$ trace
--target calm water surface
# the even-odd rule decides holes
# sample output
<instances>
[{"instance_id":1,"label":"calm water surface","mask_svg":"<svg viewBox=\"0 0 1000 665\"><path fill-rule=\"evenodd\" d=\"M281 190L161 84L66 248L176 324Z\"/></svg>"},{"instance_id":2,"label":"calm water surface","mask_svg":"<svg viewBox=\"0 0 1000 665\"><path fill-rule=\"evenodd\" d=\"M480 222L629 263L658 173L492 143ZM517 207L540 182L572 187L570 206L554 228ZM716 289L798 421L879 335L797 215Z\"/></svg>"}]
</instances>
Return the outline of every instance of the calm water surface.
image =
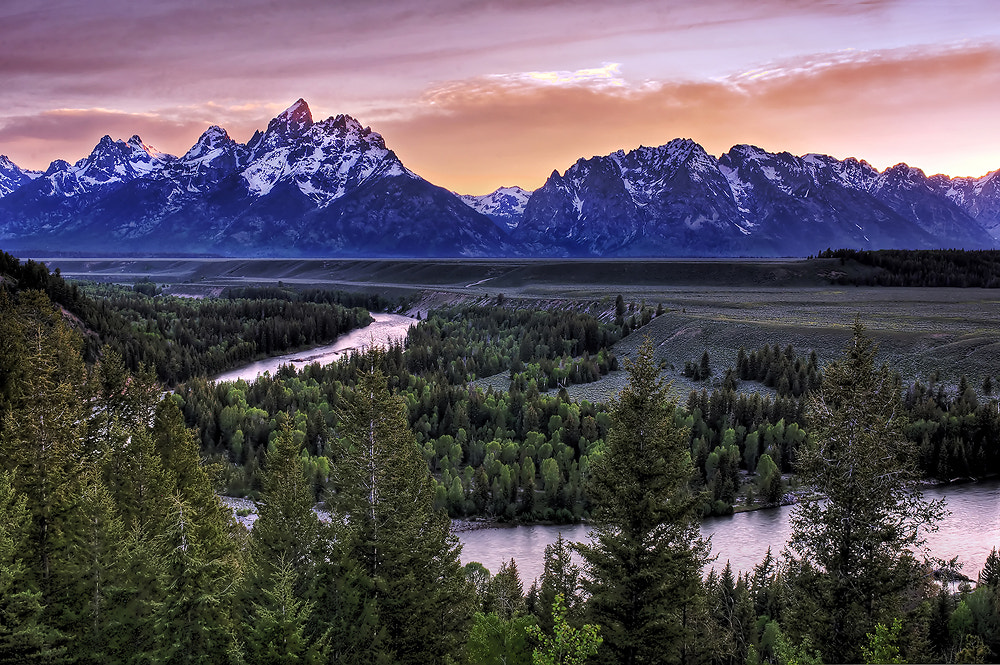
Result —
<instances>
[{"instance_id":1,"label":"calm water surface","mask_svg":"<svg viewBox=\"0 0 1000 665\"><path fill-rule=\"evenodd\" d=\"M351 331L343 335L332 344L315 348L297 353L268 358L219 375L213 379L217 382L244 380L250 382L266 372L273 375L281 365L292 365L297 368L317 362L324 366L353 351L359 351L372 346L385 347L391 342L405 340L408 330L417 323L416 319L400 315L372 312L374 322L363 328Z\"/></svg>"},{"instance_id":2,"label":"calm water surface","mask_svg":"<svg viewBox=\"0 0 1000 665\"><path fill-rule=\"evenodd\" d=\"M1000 479L983 482L932 488L924 492L927 499L945 498L951 513L927 539L931 554L946 559L956 556L963 565L962 572L975 579L991 548L1000 545ZM569 541L587 541L589 527L582 525L528 526L477 530L459 534L463 545L462 562L480 561L492 572L496 572L502 563L514 557L526 588L542 571L542 559L545 546L554 543L559 532ZM712 554L718 557L715 566L721 568L728 559L735 571L748 571L761 561L769 547L776 556L780 554L791 532L789 517L792 507L780 507L703 520L702 535L712 536Z\"/></svg>"}]
</instances>

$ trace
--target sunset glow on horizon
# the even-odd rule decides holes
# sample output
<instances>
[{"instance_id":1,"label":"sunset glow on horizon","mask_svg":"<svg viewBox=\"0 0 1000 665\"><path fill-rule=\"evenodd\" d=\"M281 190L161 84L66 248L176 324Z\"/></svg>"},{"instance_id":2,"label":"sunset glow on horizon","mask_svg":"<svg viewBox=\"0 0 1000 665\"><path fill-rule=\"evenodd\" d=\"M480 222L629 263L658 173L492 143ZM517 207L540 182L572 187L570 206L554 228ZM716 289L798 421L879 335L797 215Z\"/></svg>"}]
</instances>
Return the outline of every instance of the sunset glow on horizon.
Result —
<instances>
[{"instance_id":1,"label":"sunset glow on horizon","mask_svg":"<svg viewBox=\"0 0 1000 665\"><path fill-rule=\"evenodd\" d=\"M903 161L928 173L975 177L1000 168L1000 134L995 128L1000 102L1000 13L991 2L767 0L752 5L731 0L662 3L574 1L480 3L469 0L434 0L420 4L389 0L360 7L310 0L229 2L222 0L167 0L150 6L118 0L46 1L0 7L0 38L6 49L0 72L5 104L0 109L0 152L23 168L45 169L53 159L77 160L87 155L105 133L124 140L135 134L160 151L183 155L210 125L220 125L242 143L300 96L310 104L315 120L345 112L380 133L409 169L432 182L457 192L480 194L508 185L537 189L554 169L562 172L579 159L689 137L717 156L737 144L752 143L772 152L817 153L864 159L880 170Z\"/></svg>"}]
</instances>

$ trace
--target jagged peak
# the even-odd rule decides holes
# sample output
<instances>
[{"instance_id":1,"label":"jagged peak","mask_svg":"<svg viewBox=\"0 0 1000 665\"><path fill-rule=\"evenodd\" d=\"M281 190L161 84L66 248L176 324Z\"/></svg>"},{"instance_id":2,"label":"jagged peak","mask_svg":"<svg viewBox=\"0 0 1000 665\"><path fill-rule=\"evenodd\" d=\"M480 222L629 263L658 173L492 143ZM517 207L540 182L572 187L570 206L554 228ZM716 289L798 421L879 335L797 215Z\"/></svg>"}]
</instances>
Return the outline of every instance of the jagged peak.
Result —
<instances>
[{"instance_id":1,"label":"jagged peak","mask_svg":"<svg viewBox=\"0 0 1000 665\"><path fill-rule=\"evenodd\" d=\"M527 190L517 185L513 185L511 186L500 186L491 194L496 195L511 195L532 194L531 190Z\"/></svg>"},{"instance_id":2,"label":"jagged peak","mask_svg":"<svg viewBox=\"0 0 1000 665\"><path fill-rule=\"evenodd\" d=\"M915 177L923 179L926 179L926 173L921 169L916 167L912 167L905 163L901 162L886 169L882 174L883 176L892 177Z\"/></svg>"},{"instance_id":3,"label":"jagged peak","mask_svg":"<svg viewBox=\"0 0 1000 665\"><path fill-rule=\"evenodd\" d=\"M726 154L730 156L738 156L744 159L757 159L771 156L768 152L762 148L751 144L738 144L731 147L731 149Z\"/></svg>"},{"instance_id":4,"label":"jagged peak","mask_svg":"<svg viewBox=\"0 0 1000 665\"><path fill-rule=\"evenodd\" d=\"M223 128L217 125L212 125L202 133L196 143L188 153L189 154L199 148L214 148L221 144L229 143L233 142L227 131Z\"/></svg>"},{"instance_id":5,"label":"jagged peak","mask_svg":"<svg viewBox=\"0 0 1000 665\"><path fill-rule=\"evenodd\" d=\"M281 133L300 132L305 130L313 125L313 121L311 111L308 105L304 100L300 98L293 104L269 122L268 133L276 131Z\"/></svg>"},{"instance_id":6,"label":"jagged peak","mask_svg":"<svg viewBox=\"0 0 1000 665\"><path fill-rule=\"evenodd\" d=\"M70 169L70 163L62 159L57 159L52 161L47 169L44 173L45 176L53 175L60 172L64 172Z\"/></svg>"}]
</instances>

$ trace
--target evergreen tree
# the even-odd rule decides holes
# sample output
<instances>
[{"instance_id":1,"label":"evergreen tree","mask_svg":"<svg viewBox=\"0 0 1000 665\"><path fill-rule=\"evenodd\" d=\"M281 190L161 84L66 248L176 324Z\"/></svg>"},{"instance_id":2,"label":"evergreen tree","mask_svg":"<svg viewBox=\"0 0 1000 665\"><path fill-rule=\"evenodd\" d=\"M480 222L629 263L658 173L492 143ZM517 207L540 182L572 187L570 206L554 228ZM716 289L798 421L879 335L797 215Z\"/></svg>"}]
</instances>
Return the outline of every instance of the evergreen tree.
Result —
<instances>
[{"instance_id":1,"label":"evergreen tree","mask_svg":"<svg viewBox=\"0 0 1000 665\"><path fill-rule=\"evenodd\" d=\"M800 450L799 469L803 483L816 489L825 500L799 503L791 517L793 530L788 549L792 570L798 572L799 599L810 596L823 616L803 617L793 625L803 626L815 619L822 653L838 662L857 660L866 633L872 632L877 621L888 621L897 611L903 590L916 585L919 572L911 552L923 546L923 534L943 515L943 502L925 502L917 485L916 448L904 436L900 387L888 367L875 365L876 346L865 334L860 322L856 322L853 337L842 359L827 366L821 390L810 395L811 440ZM800 611L809 603L799 603Z\"/></svg>"},{"instance_id":2,"label":"evergreen tree","mask_svg":"<svg viewBox=\"0 0 1000 665\"><path fill-rule=\"evenodd\" d=\"M985 561L983 568L979 574L978 585L990 586L996 588L1000 588L1000 555L994 546Z\"/></svg>"},{"instance_id":3,"label":"evergreen tree","mask_svg":"<svg viewBox=\"0 0 1000 665\"><path fill-rule=\"evenodd\" d=\"M246 661L255 665L313 664L326 662L326 640L324 635L318 640L310 639L306 632L315 603L304 601L294 588L299 584L298 575L290 562L280 559L273 563L273 572L262 591L260 599L252 604L243 637L246 646L245 655Z\"/></svg>"},{"instance_id":4,"label":"evergreen tree","mask_svg":"<svg viewBox=\"0 0 1000 665\"><path fill-rule=\"evenodd\" d=\"M603 457L594 464L590 478L590 495L594 502L592 544L575 546L585 560L584 588L589 592L590 618L601 626L604 642L601 660L625 664L686 661L692 629L690 615L700 592L701 571L710 547L698 532L700 497L692 494L689 485L694 471L688 448L688 433L674 422L674 403L668 401L649 338L640 347L636 360L627 364L629 382L611 406L612 424L607 436Z\"/></svg>"},{"instance_id":5,"label":"evergreen tree","mask_svg":"<svg viewBox=\"0 0 1000 665\"><path fill-rule=\"evenodd\" d=\"M498 572L488 581L484 603L484 612L496 614L505 621L525 613L525 604L522 581L520 579L515 560L513 558L508 562L503 563Z\"/></svg>"},{"instance_id":6,"label":"evergreen tree","mask_svg":"<svg viewBox=\"0 0 1000 665\"><path fill-rule=\"evenodd\" d=\"M246 576L245 593L249 607L246 624L248 662L315 662L325 648L327 631L310 622L316 600L308 600L316 581L315 559L319 550L320 522L313 508L312 484L307 480L299 452L301 448L289 418L275 437L273 449L266 454L263 475L263 490L258 507L258 518L250 535L250 573Z\"/></svg>"},{"instance_id":7,"label":"evergreen tree","mask_svg":"<svg viewBox=\"0 0 1000 665\"><path fill-rule=\"evenodd\" d=\"M213 551L214 539L206 535L206 530L196 524L199 513L176 495L170 498L170 513L166 532L160 536L162 557L160 586L165 594L157 605L153 620L158 639L151 660L155 662L213 664L228 662L234 651L235 639L232 610L237 580L231 561L217 557Z\"/></svg>"},{"instance_id":8,"label":"evergreen tree","mask_svg":"<svg viewBox=\"0 0 1000 665\"><path fill-rule=\"evenodd\" d=\"M185 522L202 550L211 558L226 561L226 565L235 570L239 569L238 541L234 536L236 524L231 511L223 505L216 493L208 470L202 464L196 432L186 427L177 403L172 397L166 397L156 406L152 434L155 447L161 458L163 468L167 476L167 496L177 496L193 512ZM176 508L168 506L175 516L167 520L173 524L176 520Z\"/></svg>"},{"instance_id":9,"label":"evergreen tree","mask_svg":"<svg viewBox=\"0 0 1000 665\"><path fill-rule=\"evenodd\" d=\"M574 625L581 622L583 606L583 600L580 588L581 581L579 567L573 563L571 546L559 532L556 542L544 548L543 571L539 585L537 614L539 625L546 633L552 631L554 623L552 611L556 596L561 595L565 606L567 620Z\"/></svg>"},{"instance_id":10,"label":"evergreen tree","mask_svg":"<svg viewBox=\"0 0 1000 665\"><path fill-rule=\"evenodd\" d=\"M58 662L65 653L64 636L44 623L41 594L29 581L24 561L25 549L31 517L25 496L17 491L11 473L3 472L0 476L0 663L43 663Z\"/></svg>"},{"instance_id":11,"label":"evergreen tree","mask_svg":"<svg viewBox=\"0 0 1000 665\"><path fill-rule=\"evenodd\" d=\"M127 585L128 568L123 565L125 530L111 495L99 480L91 478L71 483L75 487L71 512L72 520L66 523L61 532L62 545L57 570L59 585L51 605L53 618L64 632L73 636L73 651L80 662L105 663L112 659L109 647L117 627L116 604L121 589Z\"/></svg>"},{"instance_id":12,"label":"evergreen tree","mask_svg":"<svg viewBox=\"0 0 1000 665\"><path fill-rule=\"evenodd\" d=\"M269 576L279 564L290 568L299 579L296 588L301 588L302 578L310 574L319 528L318 516L313 510L313 493L311 483L307 480L300 455L301 446L296 439L290 420L286 420L274 441L273 451L266 453L263 474L263 489L258 506L258 518L251 533L254 560L259 569L261 578Z\"/></svg>"},{"instance_id":13,"label":"evergreen tree","mask_svg":"<svg viewBox=\"0 0 1000 665\"><path fill-rule=\"evenodd\" d=\"M48 605L56 592L58 559L62 545L60 534L70 515L72 493L65 483L83 472L83 441L86 430L84 400L86 385L84 368L79 349L79 340L42 292L21 292L17 306L4 297L0 302L5 308L0 314L6 329L14 334L16 341L5 347L4 352L16 356L3 363L13 368L14 374L0 432L0 462L7 470L16 470L15 485L26 497L33 519L27 536L32 560L24 562L42 594L42 603Z\"/></svg>"},{"instance_id":14,"label":"evergreen tree","mask_svg":"<svg viewBox=\"0 0 1000 665\"><path fill-rule=\"evenodd\" d=\"M161 596L154 599L153 618L157 641L152 658L176 662L225 662L234 646L235 600L243 567L234 517L215 494L209 474L201 463L196 433L186 427L176 402L168 396L156 407L152 435L167 478L166 517L162 525L156 528L152 551L156 553L155 572Z\"/></svg>"},{"instance_id":15,"label":"evergreen tree","mask_svg":"<svg viewBox=\"0 0 1000 665\"><path fill-rule=\"evenodd\" d=\"M358 570L371 581L370 592L378 623L378 632L384 631L387 650L400 663L436 663L459 656L472 614L471 595L459 563L460 544L450 531L447 513L433 510L434 492L432 479L407 423L404 403L390 393L385 376L376 368L360 373L354 391L345 396L346 404L340 415L338 459L334 461L335 489L330 503L333 523L338 532L335 539L344 556L357 562ZM381 354L372 353L367 357L371 367L379 367Z\"/></svg>"}]
</instances>

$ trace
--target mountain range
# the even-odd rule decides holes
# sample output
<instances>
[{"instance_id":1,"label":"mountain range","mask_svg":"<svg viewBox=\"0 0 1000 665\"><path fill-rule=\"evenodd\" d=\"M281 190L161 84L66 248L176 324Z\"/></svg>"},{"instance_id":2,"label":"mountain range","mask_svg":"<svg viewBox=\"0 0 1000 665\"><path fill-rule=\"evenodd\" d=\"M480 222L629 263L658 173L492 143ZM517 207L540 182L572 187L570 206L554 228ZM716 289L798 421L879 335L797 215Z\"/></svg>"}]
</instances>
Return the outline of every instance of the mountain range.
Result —
<instances>
[{"instance_id":1,"label":"mountain range","mask_svg":"<svg viewBox=\"0 0 1000 665\"><path fill-rule=\"evenodd\" d=\"M740 144L716 159L688 138L577 161L562 174L556 171L534 192L507 186L485 196L461 196L430 183L406 168L379 135L346 114L315 122L307 104L300 99L242 145L217 126L210 127L182 157L160 153L136 136L126 141L103 137L90 155L73 164L57 159L44 172L25 170L0 156L0 248L10 251L54 253L349 257L550 256L626 257L651 256L801 256L826 248L949 248L990 249L1000 247L1000 170L979 178L930 177L903 163L880 172L863 161L810 154L800 157Z\"/></svg>"}]
</instances>

